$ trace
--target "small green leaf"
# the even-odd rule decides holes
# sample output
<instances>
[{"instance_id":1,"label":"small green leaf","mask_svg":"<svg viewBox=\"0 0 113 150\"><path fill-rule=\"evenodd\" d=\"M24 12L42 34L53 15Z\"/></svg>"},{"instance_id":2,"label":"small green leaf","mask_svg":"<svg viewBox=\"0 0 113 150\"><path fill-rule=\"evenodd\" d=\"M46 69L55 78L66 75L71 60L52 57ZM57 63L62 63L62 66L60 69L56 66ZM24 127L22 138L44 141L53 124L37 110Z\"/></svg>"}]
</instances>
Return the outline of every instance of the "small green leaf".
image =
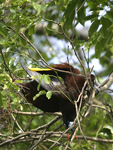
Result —
<instances>
[{"instance_id":1,"label":"small green leaf","mask_svg":"<svg viewBox=\"0 0 113 150\"><path fill-rule=\"evenodd\" d=\"M112 11L107 11L107 15L109 19L113 21L113 11L111 10Z\"/></svg>"},{"instance_id":2,"label":"small green leaf","mask_svg":"<svg viewBox=\"0 0 113 150\"><path fill-rule=\"evenodd\" d=\"M78 42L78 40L76 39L73 40L73 45L75 46Z\"/></svg>"},{"instance_id":3,"label":"small green leaf","mask_svg":"<svg viewBox=\"0 0 113 150\"><path fill-rule=\"evenodd\" d=\"M5 83L3 89L5 90L9 88L10 87L6 84Z\"/></svg>"},{"instance_id":4,"label":"small green leaf","mask_svg":"<svg viewBox=\"0 0 113 150\"><path fill-rule=\"evenodd\" d=\"M112 31L113 29L113 24L109 26L108 31Z\"/></svg>"},{"instance_id":5,"label":"small green leaf","mask_svg":"<svg viewBox=\"0 0 113 150\"><path fill-rule=\"evenodd\" d=\"M31 35L35 33L35 25L31 25L33 26L30 26L28 34Z\"/></svg>"},{"instance_id":6,"label":"small green leaf","mask_svg":"<svg viewBox=\"0 0 113 150\"><path fill-rule=\"evenodd\" d=\"M3 77L9 81L12 82L12 78L8 75L10 74L4 73L2 74L0 74L1 79Z\"/></svg>"},{"instance_id":7,"label":"small green leaf","mask_svg":"<svg viewBox=\"0 0 113 150\"><path fill-rule=\"evenodd\" d=\"M7 32L3 25L0 23L0 34L6 37L7 36Z\"/></svg>"},{"instance_id":8,"label":"small green leaf","mask_svg":"<svg viewBox=\"0 0 113 150\"><path fill-rule=\"evenodd\" d=\"M54 5L55 5L55 1L51 1L48 3L48 7L50 7Z\"/></svg>"},{"instance_id":9,"label":"small green leaf","mask_svg":"<svg viewBox=\"0 0 113 150\"><path fill-rule=\"evenodd\" d=\"M33 97L33 100L36 100L36 98L47 93L46 92L45 90L41 90L40 92Z\"/></svg>"},{"instance_id":10,"label":"small green leaf","mask_svg":"<svg viewBox=\"0 0 113 150\"><path fill-rule=\"evenodd\" d=\"M75 46L80 45L78 46L83 46L85 42L85 40L80 40L74 39L73 42L74 47Z\"/></svg>"},{"instance_id":11,"label":"small green leaf","mask_svg":"<svg viewBox=\"0 0 113 150\"><path fill-rule=\"evenodd\" d=\"M11 69L14 65L15 58L10 58L10 60L9 62Z\"/></svg>"},{"instance_id":12,"label":"small green leaf","mask_svg":"<svg viewBox=\"0 0 113 150\"><path fill-rule=\"evenodd\" d=\"M92 24L89 30L89 37L91 37L92 36L94 32L96 32L99 26L100 22L100 20L95 20Z\"/></svg>"},{"instance_id":13,"label":"small green leaf","mask_svg":"<svg viewBox=\"0 0 113 150\"><path fill-rule=\"evenodd\" d=\"M17 26L16 29L16 33L18 33L20 29L21 25L20 21L18 20Z\"/></svg>"},{"instance_id":14,"label":"small green leaf","mask_svg":"<svg viewBox=\"0 0 113 150\"><path fill-rule=\"evenodd\" d=\"M78 11L77 16L78 14L78 19L79 23L81 23L84 27L84 23L85 13L85 7L83 5L82 8ZM83 2L81 1L78 2L80 3L78 7L78 9L80 5L81 6Z\"/></svg>"},{"instance_id":15,"label":"small green leaf","mask_svg":"<svg viewBox=\"0 0 113 150\"><path fill-rule=\"evenodd\" d=\"M18 92L20 89L16 84L12 83L11 84Z\"/></svg>"},{"instance_id":16,"label":"small green leaf","mask_svg":"<svg viewBox=\"0 0 113 150\"><path fill-rule=\"evenodd\" d=\"M92 20L97 20L98 18L98 14L92 14L94 15L90 15L85 17L85 21Z\"/></svg>"},{"instance_id":17,"label":"small green leaf","mask_svg":"<svg viewBox=\"0 0 113 150\"><path fill-rule=\"evenodd\" d=\"M100 41L102 48L104 48L107 42L106 38L102 38Z\"/></svg>"},{"instance_id":18,"label":"small green leaf","mask_svg":"<svg viewBox=\"0 0 113 150\"><path fill-rule=\"evenodd\" d=\"M7 101L6 97L3 97L2 100L4 110L5 109L7 109Z\"/></svg>"},{"instance_id":19,"label":"small green leaf","mask_svg":"<svg viewBox=\"0 0 113 150\"><path fill-rule=\"evenodd\" d=\"M38 15L42 10L42 5L38 4L37 4L34 2L32 3L34 8L37 12Z\"/></svg>"},{"instance_id":20,"label":"small green leaf","mask_svg":"<svg viewBox=\"0 0 113 150\"><path fill-rule=\"evenodd\" d=\"M110 138L108 139L112 139L113 129L113 127L109 125L105 125L101 131L100 135L101 134L105 135L103 136Z\"/></svg>"},{"instance_id":21,"label":"small green leaf","mask_svg":"<svg viewBox=\"0 0 113 150\"><path fill-rule=\"evenodd\" d=\"M16 83L23 83L23 81L21 80L15 80Z\"/></svg>"},{"instance_id":22,"label":"small green leaf","mask_svg":"<svg viewBox=\"0 0 113 150\"><path fill-rule=\"evenodd\" d=\"M105 125L103 128L109 129L113 135L113 127L109 125Z\"/></svg>"},{"instance_id":23,"label":"small green leaf","mask_svg":"<svg viewBox=\"0 0 113 150\"><path fill-rule=\"evenodd\" d=\"M74 10L68 18L67 16L64 26L65 24L66 29L70 29L72 26L73 19L74 19L75 12Z\"/></svg>"},{"instance_id":24,"label":"small green leaf","mask_svg":"<svg viewBox=\"0 0 113 150\"><path fill-rule=\"evenodd\" d=\"M107 44L110 44L112 41L113 37L113 33L111 32L109 35L108 39L107 40Z\"/></svg>"},{"instance_id":25,"label":"small green leaf","mask_svg":"<svg viewBox=\"0 0 113 150\"><path fill-rule=\"evenodd\" d=\"M7 109L7 101L6 94L8 93L5 92L1 92L0 97L0 101L3 101L1 103L4 109Z\"/></svg>"},{"instance_id":26,"label":"small green leaf","mask_svg":"<svg viewBox=\"0 0 113 150\"><path fill-rule=\"evenodd\" d=\"M49 75L47 75L43 74L42 78L46 84L50 84L50 79Z\"/></svg>"},{"instance_id":27,"label":"small green leaf","mask_svg":"<svg viewBox=\"0 0 113 150\"><path fill-rule=\"evenodd\" d=\"M74 49L78 50L80 47L80 45L78 44L76 44L76 48Z\"/></svg>"},{"instance_id":28,"label":"small green leaf","mask_svg":"<svg viewBox=\"0 0 113 150\"><path fill-rule=\"evenodd\" d=\"M26 41L21 37L19 36L20 43L24 46L26 45Z\"/></svg>"},{"instance_id":29,"label":"small green leaf","mask_svg":"<svg viewBox=\"0 0 113 150\"><path fill-rule=\"evenodd\" d=\"M11 84L8 85L9 91L13 93L14 90L12 86L11 85Z\"/></svg>"},{"instance_id":30,"label":"small green leaf","mask_svg":"<svg viewBox=\"0 0 113 150\"><path fill-rule=\"evenodd\" d=\"M35 75L37 76L32 76L31 79L34 80L38 78L39 80L37 88L38 92L39 91L41 83L41 81L43 77L42 75Z\"/></svg>"},{"instance_id":31,"label":"small green leaf","mask_svg":"<svg viewBox=\"0 0 113 150\"><path fill-rule=\"evenodd\" d=\"M106 38L110 35L107 34L109 34L108 29L112 24L112 22L107 18L102 17L101 19L102 25L102 31L105 38Z\"/></svg>"},{"instance_id":32,"label":"small green leaf","mask_svg":"<svg viewBox=\"0 0 113 150\"><path fill-rule=\"evenodd\" d=\"M63 25L63 21L64 23L64 25L66 29L70 29L72 27L72 23L74 19L75 15L75 9L77 5L78 1L76 0L71 0L73 1L69 1L69 3L68 3L66 11L65 11L61 21Z\"/></svg>"},{"instance_id":33,"label":"small green leaf","mask_svg":"<svg viewBox=\"0 0 113 150\"><path fill-rule=\"evenodd\" d=\"M34 80L38 78L41 80L42 80L42 75L37 75L35 76L31 76L31 79Z\"/></svg>"},{"instance_id":34,"label":"small green leaf","mask_svg":"<svg viewBox=\"0 0 113 150\"><path fill-rule=\"evenodd\" d=\"M37 88L38 92L39 91L41 83L41 80L39 80Z\"/></svg>"},{"instance_id":35,"label":"small green leaf","mask_svg":"<svg viewBox=\"0 0 113 150\"><path fill-rule=\"evenodd\" d=\"M16 10L12 8L10 8L10 12L15 14L16 12Z\"/></svg>"},{"instance_id":36,"label":"small green leaf","mask_svg":"<svg viewBox=\"0 0 113 150\"><path fill-rule=\"evenodd\" d=\"M86 40L78 40L79 45L82 46L84 45L85 41Z\"/></svg>"},{"instance_id":37,"label":"small green leaf","mask_svg":"<svg viewBox=\"0 0 113 150\"><path fill-rule=\"evenodd\" d=\"M97 41L95 47L95 57L98 58L99 58L102 51L101 46L101 45L100 41Z\"/></svg>"},{"instance_id":38,"label":"small green leaf","mask_svg":"<svg viewBox=\"0 0 113 150\"><path fill-rule=\"evenodd\" d=\"M52 95L52 91L48 91L46 94L46 96L49 100L50 99Z\"/></svg>"}]
</instances>

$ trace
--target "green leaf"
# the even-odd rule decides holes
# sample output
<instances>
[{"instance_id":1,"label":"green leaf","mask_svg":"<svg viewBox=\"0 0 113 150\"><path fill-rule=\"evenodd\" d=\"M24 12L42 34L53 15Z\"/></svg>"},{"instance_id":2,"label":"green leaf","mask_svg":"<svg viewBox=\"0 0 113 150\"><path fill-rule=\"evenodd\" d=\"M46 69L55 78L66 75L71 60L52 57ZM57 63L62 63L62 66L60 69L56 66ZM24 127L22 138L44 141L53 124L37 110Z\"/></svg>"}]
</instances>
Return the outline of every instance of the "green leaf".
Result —
<instances>
[{"instance_id":1,"label":"green leaf","mask_svg":"<svg viewBox=\"0 0 113 150\"><path fill-rule=\"evenodd\" d=\"M23 83L23 81L21 80L15 80L16 83Z\"/></svg>"},{"instance_id":2,"label":"green leaf","mask_svg":"<svg viewBox=\"0 0 113 150\"><path fill-rule=\"evenodd\" d=\"M4 25L0 23L0 34L4 36L5 38L7 35L7 31L4 27Z\"/></svg>"},{"instance_id":3,"label":"green leaf","mask_svg":"<svg viewBox=\"0 0 113 150\"><path fill-rule=\"evenodd\" d=\"M113 29L113 24L112 24L108 27L108 31L112 31Z\"/></svg>"},{"instance_id":4,"label":"green leaf","mask_svg":"<svg viewBox=\"0 0 113 150\"><path fill-rule=\"evenodd\" d=\"M20 89L16 84L12 83L11 84L18 92Z\"/></svg>"},{"instance_id":5,"label":"green leaf","mask_svg":"<svg viewBox=\"0 0 113 150\"><path fill-rule=\"evenodd\" d=\"M83 46L85 42L85 40L78 40L78 44L81 46Z\"/></svg>"},{"instance_id":6,"label":"green leaf","mask_svg":"<svg viewBox=\"0 0 113 150\"><path fill-rule=\"evenodd\" d=\"M98 58L99 58L102 51L101 45L100 41L97 41L95 47L95 57Z\"/></svg>"},{"instance_id":7,"label":"green leaf","mask_svg":"<svg viewBox=\"0 0 113 150\"><path fill-rule=\"evenodd\" d=\"M89 30L89 37L91 37L92 36L94 32L96 32L99 26L100 22L100 20L95 20L92 24Z\"/></svg>"},{"instance_id":8,"label":"green leaf","mask_svg":"<svg viewBox=\"0 0 113 150\"><path fill-rule=\"evenodd\" d=\"M14 68L14 64L15 58L10 58L9 64L11 69L13 66Z\"/></svg>"},{"instance_id":9,"label":"green leaf","mask_svg":"<svg viewBox=\"0 0 113 150\"><path fill-rule=\"evenodd\" d=\"M8 86L10 92L13 93L14 90L12 85L10 83Z\"/></svg>"},{"instance_id":10,"label":"green leaf","mask_svg":"<svg viewBox=\"0 0 113 150\"><path fill-rule=\"evenodd\" d=\"M38 92L39 91L41 83L41 80L39 80L37 88Z\"/></svg>"},{"instance_id":11,"label":"green leaf","mask_svg":"<svg viewBox=\"0 0 113 150\"><path fill-rule=\"evenodd\" d=\"M31 79L34 80L38 78L39 80L37 88L38 92L39 91L41 83L41 81L43 77L43 75L37 75L35 76L31 76Z\"/></svg>"},{"instance_id":12,"label":"green leaf","mask_svg":"<svg viewBox=\"0 0 113 150\"><path fill-rule=\"evenodd\" d=\"M3 97L2 100L4 110L5 109L7 109L7 101L6 97Z\"/></svg>"},{"instance_id":13,"label":"green leaf","mask_svg":"<svg viewBox=\"0 0 113 150\"><path fill-rule=\"evenodd\" d=\"M23 38L19 36L20 43L24 46L26 45L26 42L24 38L23 40Z\"/></svg>"},{"instance_id":14,"label":"green leaf","mask_svg":"<svg viewBox=\"0 0 113 150\"><path fill-rule=\"evenodd\" d=\"M73 18L74 20L75 11L73 11L70 16L66 18L65 24L64 24L66 29L70 29L72 26Z\"/></svg>"},{"instance_id":15,"label":"green leaf","mask_svg":"<svg viewBox=\"0 0 113 150\"><path fill-rule=\"evenodd\" d=\"M106 18L102 17L101 19L102 25L102 29L104 37L107 38L108 34L109 34L108 29L112 24L110 20Z\"/></svg>"},{"instance_id":16,"label":"green leaf","mask_svg":"<svg viewBox=\"0 0 113 150\"><path fill-rule=\"evenodd\" d=\"M109 19L113 22L113 10L109 10L111 11L107 11L107 15Z\"/></svg>"},{"instance_id":17,"label":"green leaf","mask_svg":"<svg viewBox=\"0 0 113 150\"><path fill-rule=\"evenodd\" d=\"M42 80L42 75L34 75L36 76L31 76L31 79L34 80L38 78L41 80Z\"/></svg>"},{"instance_id":18,"label":"green leaf","mask_svg":"<svg viewBox=\"0 0 113 150\"><path fill-rule=\"evenodd\" d=\"M31 35L35 33L35 25L31 25L33 26L30 26L28 34Z\"/></svg>"},{"instance_id":19,"label":"green leaf","mask_svg":"<svg viewBox=\"0 0 113 150\"><path fill-rule=\"evenodd\" d=\"M76 50L78 50L79 47L84 45L85 41L86 40L80 40L74 39L73 41L73 45L76 46Z\"/></svg>"},{"instance_id":20,"label":"green leaf","mask_svg":"<svg viewBox=\"0 0 113 150\"><path fill-rule=\"evenodd\" d=\"M98 14L93 14L88 16L87 15L84 19L86 20L84 21L93 20L97 20L98 18Z\"/></svg>"},{"instance_id":21,"label":"green leaf","mask_svg":"<svg viewBox=\"0 0 113 150\"><path fill-rule=\"evenodd\" d=\"M107 44L110 44L112 41L113 37L113 33L112 31L109 35L108 39L107 40Z\"/></svg>"},{"instance_id":22,"label":"green leaf","mask_svg":"<svg viewBox=\"0 0 113 150\"><path fill-rule=\"evenodd\" d=\"M101 135L102 133L106 138L106 136L110 139L112 139L113 131L113 127L109 125L105 125L101 131Z\"/></svg>"},{"instance_id":23,"label":"green leaf","mask_svg":"<svg viewBox=\"0 0 113 150\"><path fill-rule=\"evenodd\" d=\"M66 28L66 29L70 29L72 25L72 21L74 20L75 14L75 8L77 4L78 1L74 0L72 1L70 1L68 5L66 10L62 19L63 20L61 21L66 23L64 24Z\"/></svg>"},{"instance_id":24,"label":"green leaf","mask_svg":"<svg viewBox=\"0 0 113 150\"><path fill-rule=\"evenodd\" d=\"M79 10L77 14L78 22L82 24L84 27L84 23L85 13L85 9L84 4L82 7L80 6L84 3L82 2L84 1L80 0L78 4L78 8L80 8L81 7L81 9Z\"/></svg>"},{"instance_id":25,"label":"green leaf","mask_svg":"<svg viewBox=\"0 0 113 150\"><path fill-rule=\"evenodd\" d=\"M75 0L71 1L70 1L65 12L64 16L66 17L70 17L75 10L76 4L77 6L77 1Z\"/></svg>"},{"instance_id":26,"label":"green leaf","mask_svg":"<svg viewBox=\"0 0 113 150\"><path fill-rule=\"evenodd\" d=\"M0 101L2 101L2 103L1 103L4 109L7 109L7 100L6 95L7 93L2 91L0 95L1 99L0 97Z\"/></svg>"},{"instance_id":27,"label":"green leaf","mask_svg":"<svg viewBox=\"0 0 113 150\"><path fill-rule=\"evenodd\" d=\"M42 5L38 4L37 4L34 2L32 2L32 4L34 8L37 12L38 15L42 10Z\"/></svg>"},{"instance_id":28,"label":"green leaf","mask_svg":"<svg viewBox=\"0 0 113 150\"><path fill-rule=\"evenodd\" d=\"M105 48L107 42L106 38L102 38L100 41L102 49Z\"/></svg>"},{"instance_id":29,"label":"green leaf","mask_svg":"<svg viewBox=\"0 0 113 150\"><path fill-rule=\"evenodd\" d=\"M10 12L15 14L16 12L16 10L12 8L10 8Z\"/></svg>"},{"instance_id":30,"label":"green leaf","mask_svg":"<svg viewBox=\"0 0 113 150\"><path fill-rule=\"evenodd\" d=\"M47 75L43 74L42 78L46 84L50 84L50 79L49 75Z\"/></svg>"},{"instance_id":31,"label":"green leaf","mask_svg":"<svg viewBox=\"0 0 113 150\"><path fill-rule=\"evenodd\" d=\"M113 134L113 127L109 125L104 125L103 128L109 129L112 134Z\"/></svg>"},{"instance_id":32,"label":"green leaf","mask_svg":"<svg viewBox=\"0 0 113 150\"><path fill-rule=\"evenodd\" d=\"M49 100L50 99L52 95L52 91L48 91L46 94L46 96Z\"/></svg>"},{"instance_id":33,"label":"green leaf","mask_svg":"<svg viewBox=\"0 0 113 150\"><path fill-rule=\"evenodd\" d=\"M40 92L33 97L33 100L36 100L36 98L47 93L46 92L45 90L41 90Z\"/></svg>"},{"instance_id":34,"label":"green leaf","mask_svg":"<svg viewBox=\"0 0 113 150\"><path fill-rule=\"evenodd\" d=\"M76 39L73 40L73 44L75 47L77 43L78 45L78 40Z\"/></svg>"},{"instance_id":35,"label":"green leaf","mask_svg":"<svg viewBox=\"0 0 113 150\"><path fill-rule=\"evenodd\" d=\"M49 2L48 3L48 7L50 7L54 5L55 5L55 1L51 1Z\"/></svg>"},{"instance_id":36,"label":"green leaf","mask_svg":"<svg viewBox=\"0 0 113 150\"><path fill-rule=\"evenodd\" d=\"M3 77L9 81L12 82L12 78L8 75L10 74L4 73L2 74L0 74L1 79Z\"/></svg>"},{"instance_id":37,"label":"green leaf","mask_svg":"<svg viewBox=\"0 0 113 150\"><path fill-rule=\"evenodd\" d=\"M18 33L20 29L21 25L20 21L18 20L17 26L16 29L16 33Z\"/></svg>"}]
</instances>

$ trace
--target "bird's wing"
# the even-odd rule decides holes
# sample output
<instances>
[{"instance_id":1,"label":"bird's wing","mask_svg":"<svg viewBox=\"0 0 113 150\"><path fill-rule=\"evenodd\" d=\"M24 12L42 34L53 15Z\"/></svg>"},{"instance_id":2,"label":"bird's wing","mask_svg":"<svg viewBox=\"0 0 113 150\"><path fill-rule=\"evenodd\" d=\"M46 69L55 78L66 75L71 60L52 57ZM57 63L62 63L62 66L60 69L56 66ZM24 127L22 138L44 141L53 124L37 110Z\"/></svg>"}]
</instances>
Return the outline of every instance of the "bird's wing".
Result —
<instances>
[{"instance_id":1,"label":"bird's wing","mask_svg":"<svg viewBox=\"0 0 113 150\"><path fill-rule=\"evenodd\" d=\"M50 77L51 79L51 80L50 84L46 84L42 79L41 83L41 86L47 91L53 91L53 94L57 96L61 96L61 94L60 90L64 90L62 91L65 92L66 88L64 85L64 84L61 83L59 79L54 77ZM36 75L40 76L39 75L41 76L42 74L38 72L37 71L37 70L33 71L32 71L25 66L25 65L21 63L22 68L24 69L29 76L38 76ZM37 81L35 82L39 83L39 78L38 78L34 80ZM45 70L48 72L45 74L49 74L48 70ZM39 71L43 71L41 70L39 70Z\"/></svg>"},{"instance_id":2,"label":"bird's wing","mask_svg":"<svg viewBox=\"0 0 113 150\"><path fill-rule=\"evenodd\" d=\"M29 82L25 82L21 84L20 85L21 91L23 94L25 98L28 102L32 104L36 107L40 109L45 112L57 112L61 111L60 106L61 101L60 101L61 99L57 96L52 94L52 96L48 101L48 99L45 94L43 95L41 95L34 100L33 99L38 92L37 89L38 83L34 80ZM44 90L41 86L40 89L40 90Z\"/></svg>"}]
</instances>

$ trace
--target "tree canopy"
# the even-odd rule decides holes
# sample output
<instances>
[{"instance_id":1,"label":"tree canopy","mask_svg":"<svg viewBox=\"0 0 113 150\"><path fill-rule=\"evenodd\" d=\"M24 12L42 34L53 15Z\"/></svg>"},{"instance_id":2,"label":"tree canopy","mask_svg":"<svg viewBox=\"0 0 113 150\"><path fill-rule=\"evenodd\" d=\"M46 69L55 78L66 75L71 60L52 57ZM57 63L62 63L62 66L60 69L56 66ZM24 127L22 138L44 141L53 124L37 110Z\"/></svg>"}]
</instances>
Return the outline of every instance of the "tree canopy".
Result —
<instances>
[{"instance_id":1,"label":"tree canopy","mask_svg":"<svg viewBox=\"0 0 113 150\"><path fill-rule=\"evenodd\" d=\"M76 150L80 149L111 150L113 146L113 89L111 85L113 82L113 10L113 4L112 0L53 0L55 1L47 0L1 0L0 3L0 133L0 145L1 149L22 149L38 149L42 150L51 149L57 150L58 149L72 149ZM62 123L61 113L45 113L26 102L24 97L22 94L18 85L28 80L27 75L20 65L22 61L27 67L48 67L54 63L68 62L74 67L78 68L84 74L89 74L92 72L96 77L96 86L101 91L98 95L93 97L89 107L88 103L83 108L76 121L75 126L78 141L72 137L70 141L67 139L65 130ZM51 95L51 91L48 96L49 98ZM96 64L94 60L99 61ZM99 65L101 65L101 70L99 66Z\"/></svg>"}]
</instances>

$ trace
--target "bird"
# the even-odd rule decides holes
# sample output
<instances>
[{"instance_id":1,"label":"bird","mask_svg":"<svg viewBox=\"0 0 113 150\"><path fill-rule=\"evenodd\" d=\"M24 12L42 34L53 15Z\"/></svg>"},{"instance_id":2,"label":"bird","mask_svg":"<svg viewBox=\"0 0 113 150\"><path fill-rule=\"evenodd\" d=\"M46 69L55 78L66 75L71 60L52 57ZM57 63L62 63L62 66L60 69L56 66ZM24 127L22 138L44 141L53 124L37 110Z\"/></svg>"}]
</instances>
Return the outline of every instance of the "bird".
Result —
<instances>
[{"instance_id":1,"label":"bird","mask_svg":"<svg viewBox=\"0 0 113 150\"><path fill-rule=\"evenodd\" d=\"M40 109L45 112L61 112L62 114L63 122L65 129L67 129L73 124L77 114L77 111L74 104L75 99L77 101L79 95L82 90L83 87L86 80L85 76L83 76L79 70L71 65L67 63L55 64L50 68L29 68L25 66L25 65L21 63L22 68L23 68L30 77L35 76L36 76L36 79L31 81L22 83L22 90L21 90L25 97L28 102L32 104L36 107ZM47 92L52 90L52 95L48 101L48 98L46 96L46 94L40 95L39 94L34 101L33 99L37 93L38 94L38 93L43 90ZM39 77L41 77L44 75L49 75L50 81L50 83L45 83L43 79L41 81ZM95 77L92 73L91 75L87 75L87 78L94 84ZM80 99L79 102L77 103L78 109L80 104ZM69 140L69 133L67 130L67 136ZM84 89L83 95L85 94L86 86ZM74 130L72 127L72 132L74 132ZM36 87L39 86L38 88Z\"/></svg>"}]
</instances>

